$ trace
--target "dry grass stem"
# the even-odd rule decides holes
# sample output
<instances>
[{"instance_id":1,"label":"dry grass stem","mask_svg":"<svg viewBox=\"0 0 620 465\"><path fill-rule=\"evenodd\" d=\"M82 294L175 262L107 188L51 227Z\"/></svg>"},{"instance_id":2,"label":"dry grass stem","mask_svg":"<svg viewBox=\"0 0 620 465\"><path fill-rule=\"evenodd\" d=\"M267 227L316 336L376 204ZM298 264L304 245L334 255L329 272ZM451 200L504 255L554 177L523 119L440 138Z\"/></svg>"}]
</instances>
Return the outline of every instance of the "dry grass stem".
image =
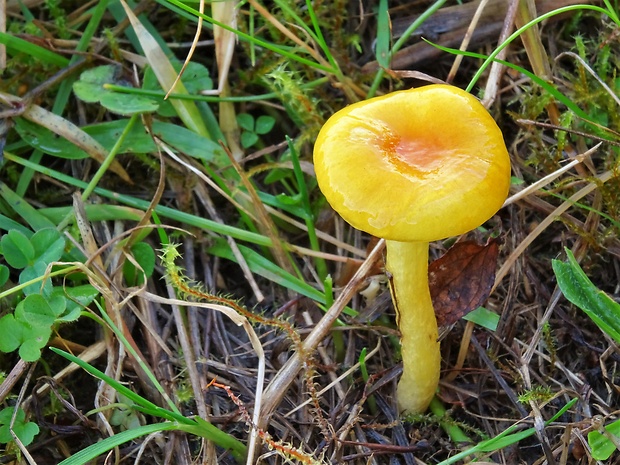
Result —
<instances>
[{"instance_id":1,"label":"dry grass stem","mask_svg":"<svg viewBox=\"0 0 620 465\"><path fill-rule=\"evenodd\" d=\"M363 263L332 305L306 338L303 343L303 349L305 353L312 353L329 332L342 311L353 295L358 290L361 283L370 269L379 258L385 246L385 242L381 240L376 245ZM294 354L273 378L264 393L263 416L258 424L262 429L268 423L271 416L280 402L290 384L302 368L304 363L299 354Z\"/></svg>"}]
</instances>

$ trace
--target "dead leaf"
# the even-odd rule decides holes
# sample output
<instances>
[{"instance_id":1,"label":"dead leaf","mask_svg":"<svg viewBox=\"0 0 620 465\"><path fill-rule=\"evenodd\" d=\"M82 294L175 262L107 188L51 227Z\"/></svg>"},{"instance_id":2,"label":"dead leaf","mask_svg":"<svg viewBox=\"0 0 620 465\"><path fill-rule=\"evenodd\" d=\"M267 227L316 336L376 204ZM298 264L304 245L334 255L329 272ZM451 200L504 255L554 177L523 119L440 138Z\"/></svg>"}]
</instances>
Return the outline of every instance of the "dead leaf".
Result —
<instances>
[{"instance_id":1,"label":"dead leaf","mask_svg":"<svg viewBox=\"0 0 620 465\"><path fill-rule=\"evenodd\" d=\"M494 282L499 247L497 240L492 239L485 245L480 245L472 241L466 241L457 243L440 258L429 265L429 288L439 326L444 326L452 324L481 305L487 300Z\"/></svg>"},{"instance_id":2,"label":"dead leaf","mask_svg":"<svg viewBox=\"0 0 620 465\"><path fill-rule=\"evenodd\" d=\"M355 274L360 266L364 263L364 259L360 259L348 258L344 265L335 282L336 286L343 287L348 283ZM372 266L367 276L371 276L383 274L384 270L384 266L383 261L377 261ZM367 255L374 249L380 239L371 235L366 251Z\"/></svg>"}]
</instances>

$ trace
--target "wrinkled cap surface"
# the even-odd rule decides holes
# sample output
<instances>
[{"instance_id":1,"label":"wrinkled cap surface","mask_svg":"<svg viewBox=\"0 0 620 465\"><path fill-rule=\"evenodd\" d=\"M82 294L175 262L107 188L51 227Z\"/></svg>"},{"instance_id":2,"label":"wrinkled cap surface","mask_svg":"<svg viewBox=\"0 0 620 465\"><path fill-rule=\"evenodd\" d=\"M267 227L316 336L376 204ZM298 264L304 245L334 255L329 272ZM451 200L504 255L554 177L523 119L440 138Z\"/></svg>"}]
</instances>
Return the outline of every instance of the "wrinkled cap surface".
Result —
<instances>
[{"instance_id":1,"label":"wrinkled cap surface","mask_svg":"<svg viewBox=\"0 0 620 465\"><path fill-rule=\"evenodd\" d=\"M501 132L493 119L476 98L461 89L446 85L431 85L426 87L396 92L351 105L333 115L321 129L314 147L314 165L319 186L332 207L352 226L376 236L396 241L433 241L464 233L479 226L495 214L507 197L510 181L510 161Z\"/></svg>"}]
</instances>

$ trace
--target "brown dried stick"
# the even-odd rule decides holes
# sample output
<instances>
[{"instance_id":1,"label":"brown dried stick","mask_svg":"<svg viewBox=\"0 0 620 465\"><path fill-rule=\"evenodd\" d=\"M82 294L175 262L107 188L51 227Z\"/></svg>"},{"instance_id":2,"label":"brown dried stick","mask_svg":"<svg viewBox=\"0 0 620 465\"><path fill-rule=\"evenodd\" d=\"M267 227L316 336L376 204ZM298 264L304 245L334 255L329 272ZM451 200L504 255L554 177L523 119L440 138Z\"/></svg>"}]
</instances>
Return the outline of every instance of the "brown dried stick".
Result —
<instances>
[{"instance_id":1,"label":"brown dried stick","mask_svg":"<svg viewBox=\"0 0 620 465\"><path fill-rule=\"evenodd\" d=\"M443 8L429 18L415 34L447 47L457 47L461 44L477 8L479 1ZM509 4L506 0L491 0L481 15L478 26L473 32L470 42L470 49L489 42L495 42L503 26ZM421 41L402 49L394 55L391 64L391 69L411 69L445 55L445 52ZM536 0L536 8L539 13L543 14L558 8L575 4L588 4L599 3L595 0ZM392 22L394 36L399 37L418 16L394 18ZM376 71L379 67L377 61L372 61L363 66L363 71L368 73Z\"/></svg>"},{"instance_id":2,"label":"brown dried stick","mask_svg":"<svg viewBox=\"0 0 620 465\"><path fill-rule=\"evenodd\" d=\"M302 348L303 354L310 354L315 351L318 346L327 335L342 311L357 290L360 284L381 254L385 245L385 240L380 240L330 308L304 341ZM259 425L264 430L272 415L284 396L290 385L303 367L306 362L300 354L296 353L284 365L269 384L264 392L262 414Z\"/></svg>"}]
</instances>

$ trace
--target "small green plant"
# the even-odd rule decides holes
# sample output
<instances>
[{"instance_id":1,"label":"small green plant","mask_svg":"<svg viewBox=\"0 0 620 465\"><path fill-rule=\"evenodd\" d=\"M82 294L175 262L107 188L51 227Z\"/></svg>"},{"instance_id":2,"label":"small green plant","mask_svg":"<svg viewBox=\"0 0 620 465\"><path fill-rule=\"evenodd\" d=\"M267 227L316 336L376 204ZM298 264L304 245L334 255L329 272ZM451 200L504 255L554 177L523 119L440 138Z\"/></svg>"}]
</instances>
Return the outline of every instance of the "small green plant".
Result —
<instances>
[{"instance_id":1,"label":"small green plant","mask_svg":"<svg viewBox=\"0 0 620 465\"><path fill-rule=\"evenodd\" d=\"M118 395L120 403L116 404L116 408L110 418L110 423L111 425L120 427L121 431L129 430L138 428L144 424L144 418L136 408L137 404L125 396L121 394Z\"/></svg>"},{"instance_id":2,"label":"small green plant","mask_svg":"<svg viewBox=\"0 0 620 465\"><path fill-rule=\"evenodd\" d=\"M48 264L60 259L64 251L65 245L65 240L56 229L46 228L38 231L29 237L24 233L18 230L11 230L0 239L0 249L8 265L17 270L21 270L19 278L20 285L26 283L44 274ZM47 279L44 283L34 283L25 287L23 292L27 295L37 292L51 293L52 283Z\"/></svg>"},{"instance_id":3,"label":"small green plant","mask_svg":"<svg viewBox=\"0 0 620 465\"><path fill-rule=\"evenodd\" d=\"M98 293L96 289L90 285L81 285L72 287L54 286L51 279L46 275L48 267L59 260L65 253L66 241L55 228L44 228L28 236L19 230L11 230L0 239L0 251L9 266L16 270L21 270L19 274L19 285L2 294L16 293L18 301L14 311L0 318L0 352L10 352L19 349L20 358L30 362L38 360L41 355L41 349L46 345L52 334L55 327L63 323L75 321L79 317L82 307L91 303ZM4 266L0 270L0 284L5 284L10 273L9 268Z\"/></svg>"},{"instance_id":4,"label":"small green plant","mask_svg":"<svg viewBox=\"0 0 620 465\"><path fill-rule=\"evenodd\" d=\"M26 421L26 416L24 410L19 408L15 414L15 407L5 407L0 413L0 443L7 444L13 441L13 437L11 433L11 423L14 413L15 415L15 419L12 426L12 430L25 447L31 444L35 437L39 432L39 427L35 423Z\"/></svg>"},{"instance_id":5,"label":"small green plant","mask_svg":"<svg viewBox=\"0 0 620 465\"><path fill-rule=\"evenodd\" d=\"M30 362L38 360L41 355L41 349L46 345L52 334L52 328L57 319L61 319L64 312L63 304L65 300L60 296L48 302L44 297L38 294L33 294L28 296L18 304L13 314L5 315L0 321L0 352L11 352L19 348L19 354L22 359ZM78 316L70 314L65 316L65 321L72 321Z\"/></svg>"},{"instance_id":6,"label":"small green plant","mask_svg":"<svg viewBox=\"0 0 620 465\"><path fill-rule=\"evenodd\" d=\"M243 148L248 148L254 146L259 140L259 136L269 133L273 128L275 124L275 120L272 116L266 115L262 115L255 119L251 114L245 113L241 113L237 115L237 121L240 127L243 129L240 140Z\"/></svg>"},{"instance_id":7,"label":"small green plant","mask_svg":"<svg viewBox=\"0 0 620 465\"><path fill-rule=\"evenodd\" d=\"M531 390L524 392L518 396L518 401L524 404L528 404L531 400L537 403L543 403L547 402L552 399L554 394L548 386L534 386Z\"/></svg>"}]
</instances>

